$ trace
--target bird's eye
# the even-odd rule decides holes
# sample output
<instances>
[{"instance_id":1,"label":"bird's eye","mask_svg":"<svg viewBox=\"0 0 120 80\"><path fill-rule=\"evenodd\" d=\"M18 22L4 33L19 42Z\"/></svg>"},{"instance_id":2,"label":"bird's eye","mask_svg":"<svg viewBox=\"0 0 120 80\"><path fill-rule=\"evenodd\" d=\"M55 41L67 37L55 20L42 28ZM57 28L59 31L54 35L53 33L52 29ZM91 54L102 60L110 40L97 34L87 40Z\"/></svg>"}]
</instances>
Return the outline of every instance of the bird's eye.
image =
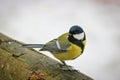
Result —
<instances>
[{"instance_id":1,"label":"bird's eye","mask_svg":"<svg viewBox=\"0 0 120 80\"><path fill-rule=\"evenodd\" d=\"M76 34L79 34L81 32L78 30L73 32Z\"/></svg>"}]
</instances>

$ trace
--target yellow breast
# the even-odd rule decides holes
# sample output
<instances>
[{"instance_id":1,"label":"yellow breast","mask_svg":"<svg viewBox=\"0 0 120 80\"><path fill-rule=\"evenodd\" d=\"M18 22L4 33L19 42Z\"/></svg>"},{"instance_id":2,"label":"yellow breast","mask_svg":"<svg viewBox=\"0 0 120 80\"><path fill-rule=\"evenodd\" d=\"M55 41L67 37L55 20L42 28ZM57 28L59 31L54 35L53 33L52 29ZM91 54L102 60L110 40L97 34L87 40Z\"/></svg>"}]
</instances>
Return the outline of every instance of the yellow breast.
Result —
<instances>
[{"instance_id":1,"label":"yellow breast","mask_svg":"<svg viewBox=\"0 0 120 80\"><path fill-rule=\"evenodd\" d=\"M68 51L59 53L52 53L56 58L62 61L75 59L77 57L81 54L81 50L82 51L80 47L74 44L72 44L68 49Z\"/></svg>"}]
</instances>

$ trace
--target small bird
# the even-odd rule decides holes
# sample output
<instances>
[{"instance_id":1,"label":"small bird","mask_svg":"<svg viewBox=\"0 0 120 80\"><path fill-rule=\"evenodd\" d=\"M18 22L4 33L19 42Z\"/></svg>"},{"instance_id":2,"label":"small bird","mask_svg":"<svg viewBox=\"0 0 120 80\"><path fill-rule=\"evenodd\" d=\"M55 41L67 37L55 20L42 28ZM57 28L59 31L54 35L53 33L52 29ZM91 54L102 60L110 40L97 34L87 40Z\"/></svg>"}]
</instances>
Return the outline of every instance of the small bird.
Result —
<instances>
[{"instance_id":1,"label":"small bird","mask_svg":"<svg viewBox=\"0 0 120 80\"><path fill-rule=\"evenodd\" d=\"M54 39L45 44L25 44L24 47L31 48L41 48L40 51L48 51L52 53L54 57L55 57L63 63L63 65L66 65L65 61L68 60L72 60L78 57L83 53L86 43L86 36L84 31L80 26L76 25L75 25L71 27L69 31L69 32L63 34L56 39Z\"/></svg>"}]
</instances>

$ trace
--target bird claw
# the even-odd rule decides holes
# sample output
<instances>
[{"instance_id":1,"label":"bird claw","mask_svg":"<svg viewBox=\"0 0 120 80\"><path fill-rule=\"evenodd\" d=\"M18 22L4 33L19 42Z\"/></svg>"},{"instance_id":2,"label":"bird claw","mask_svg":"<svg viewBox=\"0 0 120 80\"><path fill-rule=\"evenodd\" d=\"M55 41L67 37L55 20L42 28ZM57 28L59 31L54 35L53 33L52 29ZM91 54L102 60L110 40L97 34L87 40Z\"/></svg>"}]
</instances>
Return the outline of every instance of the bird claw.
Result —
<instances>
[{"instance_id":1,"label":"bird claw","mask_svg":"<svg viewBox=\"0 0 120 80\"><path fill-rule=\"evenodd\" d=\"M74 70L72 66L66 65L64 65L60 64L60 68L65 71L70 71Z\"/></svg>"}]
</instances>

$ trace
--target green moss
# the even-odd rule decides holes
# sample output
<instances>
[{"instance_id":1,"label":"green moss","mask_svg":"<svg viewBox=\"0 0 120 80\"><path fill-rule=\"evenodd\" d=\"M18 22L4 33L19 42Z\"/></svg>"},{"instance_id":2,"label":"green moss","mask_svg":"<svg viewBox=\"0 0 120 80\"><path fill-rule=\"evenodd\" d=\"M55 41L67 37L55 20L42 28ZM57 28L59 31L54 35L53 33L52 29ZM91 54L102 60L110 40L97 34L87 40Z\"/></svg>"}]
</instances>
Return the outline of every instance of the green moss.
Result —
<instances>
[{"instance_id":1,"label":"green moss","mask_svg":"<svg viewBox=\"0 0 120 80\"><path fill-rule=\"evenodd\" d=\"M7 52L1 49L0 50L0 80L4 80L2 79L7 80L27 80L27 79L29 75L28 76L29 71L26 69L27 65L27 64L24 63L18 59L17 59L13 57Z\"/></svg>"}]
</instances>

